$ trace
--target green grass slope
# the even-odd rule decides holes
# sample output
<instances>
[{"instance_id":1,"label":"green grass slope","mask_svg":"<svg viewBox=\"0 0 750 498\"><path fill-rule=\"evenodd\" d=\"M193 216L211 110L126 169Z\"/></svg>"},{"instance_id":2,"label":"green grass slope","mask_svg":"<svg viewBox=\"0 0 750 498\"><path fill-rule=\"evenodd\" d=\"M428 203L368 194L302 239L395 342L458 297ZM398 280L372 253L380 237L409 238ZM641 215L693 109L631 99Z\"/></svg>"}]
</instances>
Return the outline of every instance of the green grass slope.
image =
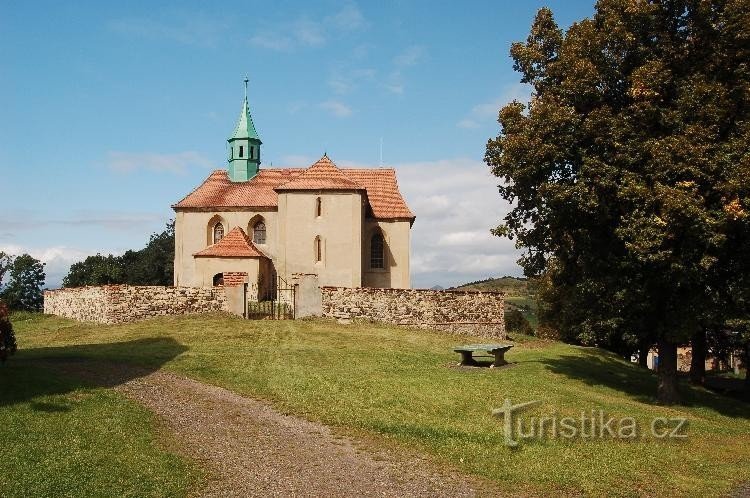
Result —
<instances>
[{"instance_id":1,"label":"green grass slope","mask_svg":"<svg viewBox=\"0 0 750 498\"><path fill-rule=\"evenodd\" d=\"M61 357L91 358L134 363L150 368L164 368L250 396L266 399L282 410L329 424L348 434L361 435L380 444L419 449L438 461L493 481L499 491L514 494L584 494L606 496L657 495L667 488L673 495L718 495L750 479L750 412L748 406L701 389L684 387L687 405L667 408L652 404L655 382L654 375L603 351L523 338L505 357L515 365L502 369L462 370L454 367L458 357L451 349L473 338L369 324L340 325L324 320L272 321L249 321L218 315L194 317L171 317L118 326L83 324L52 317L16 323L20 351L11 362L32 362L38 358ZM523 413L524 417L553 415L577 417L598 409L613 417L634 417L641 431L635 440L591 437L570 440L550 437L523 441L517 449L505 446L502 420L490 414L508 398L514 403L541 400L540 405ZM689 421L685 439L665 440L651 437L648 430L653 417L684 417ZM1 438L7 429L0 425Z\"/></svg>"},{"instance_id":2,"label":"green grass slope","mask_svg":"<svg viewBox=\"0 0 750 498\"><path fill-rule=\"evenodd\" d=\"M111 390L90 386L43 367L23 352L0 367L0 492L3 497L89 496L94 497L156 497L183 496L197 483L200 473L198 468L162 448L155 419L148 411Z\"/></svg>"}]
</instances>

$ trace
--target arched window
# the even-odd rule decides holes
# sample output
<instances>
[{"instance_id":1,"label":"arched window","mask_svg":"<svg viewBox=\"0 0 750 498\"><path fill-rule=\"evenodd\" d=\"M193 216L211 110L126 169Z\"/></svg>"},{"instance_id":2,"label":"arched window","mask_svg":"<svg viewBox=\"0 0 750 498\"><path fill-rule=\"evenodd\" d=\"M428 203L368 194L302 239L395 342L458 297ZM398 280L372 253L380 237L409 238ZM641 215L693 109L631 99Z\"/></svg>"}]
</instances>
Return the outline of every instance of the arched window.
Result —
<instances>
[{"instance_id":1,"label":"arched window","mask_svg":"<svg viewBox=\"0 0 750 498\"><path fill-rule=\"evenodd\" d=\"M213 243L215 244L217 243L223 238L224 234L224 229L223 225L219 222L214 225L213 232Z\"/></svg>"},{"instance_id":2,"label":"arched window","mask_svg":"<svg viewBox=\"0 0 750 498\"><path fill-rule=\"evenodd\" d=\"M253 230L253 242L257 244L266 244L266 226L263 220L260 220L254 225Z\"/></svg>"},{"instance_id":3,"label":"arched window","mask_svg":"<svg viewBox=\"0 0 750 498\"><path fill-rule=\"evenodd\" d=\"M221 286L224 284L223 273L219 273L214 275L213 280L213 286Z\"/></svg>"},{"instance_id":4,"label":"arched window","mask_svg":"<svg viewBox=\"0 0 750 498\"><path fill-rule=\"evenodd\" d=\"M316 236L314 243L315 259L316 262L322 262L322 245L321 240L319 236Z\"/></svg>"},{"instance_id":5,"label":"arched window","mask_svg":"<svg viewBox=\"0 0 750 498\"><path fill-rule=\"evenodd\" d=\"M370 268L375 269L384 269L384 240L382 234L378 231L372 235L370 243Z\"/></svg>"},{"instance_id":6,"label":"arched window","mask_svg":"<svg viewBox=\"0 0 750 498\"><path fill-rule=\"evenodd\" d=\"M317 217L321 217L322 215L322 201L321 197L317 197L316 200L316 215Z\"/></svg>"}]
</instances>

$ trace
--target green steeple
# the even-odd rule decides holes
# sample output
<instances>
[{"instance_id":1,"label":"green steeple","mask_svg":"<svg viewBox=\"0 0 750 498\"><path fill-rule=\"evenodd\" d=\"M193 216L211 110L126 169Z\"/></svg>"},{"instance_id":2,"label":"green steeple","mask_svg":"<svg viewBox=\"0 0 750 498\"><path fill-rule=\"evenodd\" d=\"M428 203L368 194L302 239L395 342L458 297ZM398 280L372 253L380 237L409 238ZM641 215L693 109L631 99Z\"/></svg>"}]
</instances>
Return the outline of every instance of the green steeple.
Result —
<instances>
[{"instance_id":1,"label":"green steeple","mask_svg":"<svg viewBox=\"0 0 750 498\"><path fill-rule=\"evenodd\" d=\"M232 136L228 139L229 147L229 176L232 181L237 182L247 181L253 178L257 174L260 164L260 151L262 142L259 137L255 128L250 111L247 95L247 88L248 78L244 79L245 87L245 96L237 125Z\"/></svg>"}]
</instances>

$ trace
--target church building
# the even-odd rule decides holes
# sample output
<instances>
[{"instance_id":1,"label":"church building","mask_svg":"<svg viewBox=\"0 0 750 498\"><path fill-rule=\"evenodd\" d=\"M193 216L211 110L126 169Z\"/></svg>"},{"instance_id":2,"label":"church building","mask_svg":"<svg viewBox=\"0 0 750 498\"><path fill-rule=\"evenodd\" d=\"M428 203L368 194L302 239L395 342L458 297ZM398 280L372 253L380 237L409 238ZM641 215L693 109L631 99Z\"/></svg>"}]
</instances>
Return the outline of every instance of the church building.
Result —
<instances>
[{"instance_id":1,"label":"church building","mask_svg":"<svg viewBox=\"0 0 750 498\"><path fill-rule=\"evenodd\" d=\"M225 278L241 279L257 292L257 299L272 298L278 276L290 282L299 274L316 274L321 286L410 288L410 230L415 218L400 193L394 169L384 168L362 169L339 168L326 154L308 168L261 168L261 141L252 120L246 92L237 126L228 141L228 168L213 171L203 183L172 207L175 211L175 244L174 277L176 286L208 287L223 284Z\"/></svg>"}]
</instances>

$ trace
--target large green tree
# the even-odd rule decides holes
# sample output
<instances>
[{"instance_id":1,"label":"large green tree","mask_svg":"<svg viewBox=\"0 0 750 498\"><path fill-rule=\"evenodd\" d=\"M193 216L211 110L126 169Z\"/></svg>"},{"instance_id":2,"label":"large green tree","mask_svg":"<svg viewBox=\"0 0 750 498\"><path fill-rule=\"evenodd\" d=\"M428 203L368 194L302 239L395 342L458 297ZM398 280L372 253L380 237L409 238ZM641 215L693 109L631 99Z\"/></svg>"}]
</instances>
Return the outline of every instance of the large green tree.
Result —
<instances>
[{"instance_id":1,"label":"large green tree","mask_svg":"<svg viewBox=\"0 0 750 498\"><path fill-rule=\"evenodd\" d=\"M146 247L137 251L129 250L120 256L109 255L105 256L99 254L87 257L84 261L73 264L63 280L63 287L76 287L88 285L92 286L114 284L149 285L173 285L174 263L174 221L170 221L163 232L152 234Z\"/></svg>"},{"instance_id":2,"label":"large green tree","mask_svg":"<svg viewBox=\"0 0 750 498\"><path fill-rule=\"evenodd\" d=\"M688 341L714 313L733 299L720 289L726 271L747 248L750 225L750 121L750 0L679 0L671 1L599 0L593 17L575 23L563 33L547 8L539 10L526 42L511 45L514 67L532 88L531 103L511 103L499 111L500 135L488 142L485 160L502 182L499 194L515 205L495 234L515 238L525 252L520 262L529 276L545 275L546 317L564 333L584 343L634 346L653 340L658 344L660 358L658 399L666 404L677 401L676 344ZM735 276L737 286L748 286L746 274Z\"/></svg>"},{"instance_id":3,"label":"large green tree","mask_svg":"<svg viewBox=\"0 0 750 498\"><path fill-rule=\"evenodd\" d=\"M4 287L0 296L12 310L40 311L43 306L43 288L46 276L44 270L44 264L26 253L14 258L10 267L8 284Z\"/></svg>"}]
</instances>

